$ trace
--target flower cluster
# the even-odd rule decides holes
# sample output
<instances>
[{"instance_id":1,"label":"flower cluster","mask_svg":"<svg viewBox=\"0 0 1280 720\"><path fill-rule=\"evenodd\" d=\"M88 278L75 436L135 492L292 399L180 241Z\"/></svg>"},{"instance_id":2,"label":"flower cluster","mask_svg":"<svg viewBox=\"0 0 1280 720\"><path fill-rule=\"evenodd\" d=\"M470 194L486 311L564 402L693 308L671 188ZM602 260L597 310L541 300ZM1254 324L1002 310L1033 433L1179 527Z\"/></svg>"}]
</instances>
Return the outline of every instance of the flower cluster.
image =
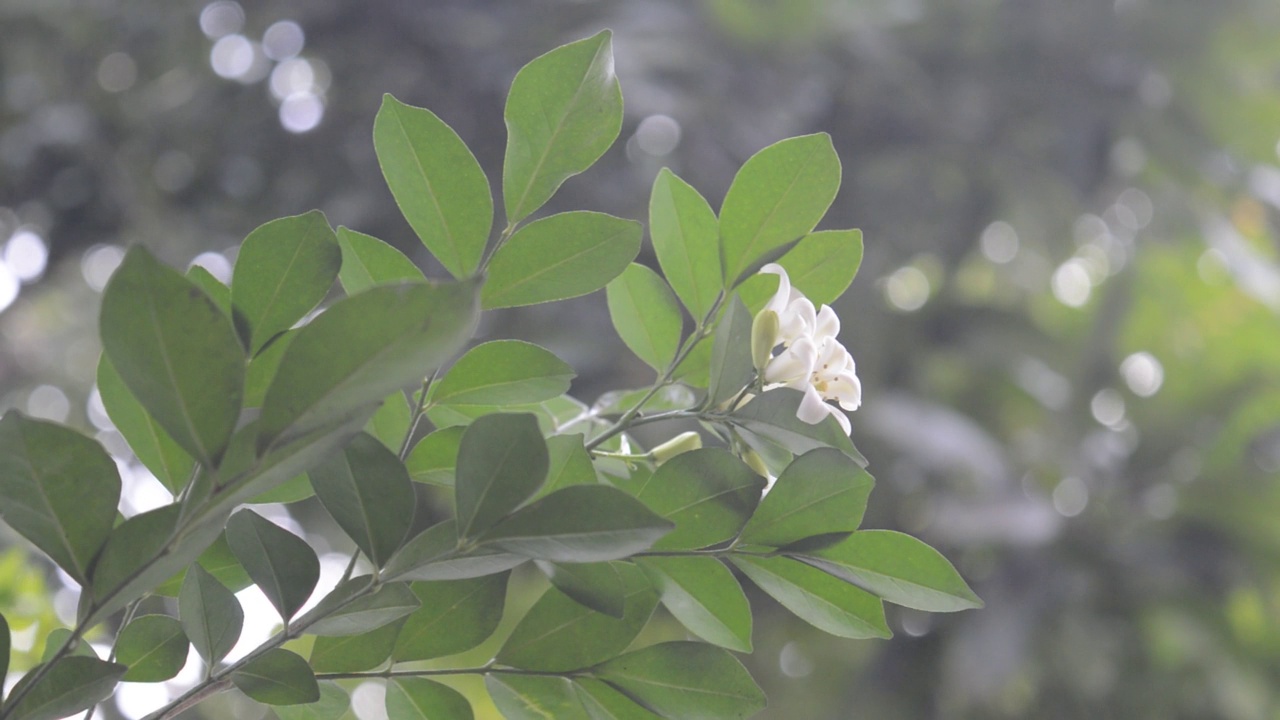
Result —
<instances>
[{"instance_id":1,"label":"flower cluster","mask_svg":"<svg viewBox=\"0 0 1280 720\"><path fill-rule=\"evenodd\" d=\"M753 359L766 390L784 386L803 391L804 397L797 411L797 418L815 425L828 415L834 416L847 435L851 430L849 418L825 401L834 400L846 411L856 410L861 402L861 386L853 359L847 350L837 339L840 327L839 319L828 305L816 309L811 301L793 287L784 268L774 262L763 267L760 272L779 275L779 289L754 319L752 330Z\"/></svg>"}]
</instances>

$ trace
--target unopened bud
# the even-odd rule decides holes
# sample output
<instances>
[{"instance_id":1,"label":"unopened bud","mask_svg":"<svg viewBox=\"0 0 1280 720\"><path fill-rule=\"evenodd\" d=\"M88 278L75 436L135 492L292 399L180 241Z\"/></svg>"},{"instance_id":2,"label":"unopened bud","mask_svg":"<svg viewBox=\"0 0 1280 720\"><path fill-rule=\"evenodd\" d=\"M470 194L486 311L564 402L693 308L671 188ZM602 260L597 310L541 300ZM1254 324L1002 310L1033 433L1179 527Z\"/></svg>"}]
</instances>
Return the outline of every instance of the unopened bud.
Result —
<instances>
[{"instance_id":1,"label":"unopened bud","mask_svg":"<svg viewBox=\"0 0 1280 720\"><path fill-rule=\"evenodd\" d=\"M772 357L780 327L779 315L773 310L765 309L755 316L752 326L751 335L751 350L753 364L758 373L762 374Z\"/></svg>"},{"instance_id":2,"label":"unopened bud","mask_svg":"<svg viewBox=\"0 0 1280 720\"><path fill-rule=\"evenodd\" d=\"M742 458L747 465L754 471L761 476L767 478L772 477L770 472L763 459L754 449L746 448Z\"/></svg>"},{"instance_id":3,"label":"unopened bud","mask_svg":"<svg viewBox=\"0 0 1280 720\"><path fill-rule=\"evenodd\" d=\"M702 437L697 431L687 431L652 449L649 453L657 465L661 465L676 456L702 447Z\"/></svg>"}]
</instances>

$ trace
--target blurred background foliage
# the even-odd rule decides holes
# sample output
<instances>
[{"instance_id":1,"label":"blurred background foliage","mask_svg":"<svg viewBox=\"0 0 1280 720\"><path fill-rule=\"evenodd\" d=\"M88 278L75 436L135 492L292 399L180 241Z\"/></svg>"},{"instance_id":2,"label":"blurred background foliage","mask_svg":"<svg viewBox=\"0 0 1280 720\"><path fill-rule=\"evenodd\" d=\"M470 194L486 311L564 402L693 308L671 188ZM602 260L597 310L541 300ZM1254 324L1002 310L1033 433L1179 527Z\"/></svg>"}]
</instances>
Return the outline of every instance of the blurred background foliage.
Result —
<instances>
[{"instance_id":1,"label":"blurred background foliage","mask_svg":"<svg viewBox=\"0 0 1280 720\"><path fill-rule=\"evenodd\" d=\"M519 66L552 47L611 26L627 109L622 138L595 169L567 183L545 212L582 207L645 220L649 183L667 165L719 203L736 168L755 150L789 135L829 131L844 162L844 186L823 227L862 227L867 251L860 277L836 307L865 388L864 407L852 416L855 439L879 480L867 525L915 532L953 558L988 606L951 617L894 611L889 642L837 641L796 621L757 595L756 653L745 660L771 700L761 718L1280 718L1280 43L1280 5L1271 0L536 0L257 0L0 0L0 404L86 428L129 462L92 393L98 292L128 243L145 243L178 267L196 261L225 278L238 240L263 221L320 207L332 221L392 241L439 275L399 214L377 171L369 129L383 92L432 109L462 134L493 179L500 177L505 89ZM589 402L606 389L647 383L645 372L614 337L600 296L491 317L481 336L537 339L580 370L574 392ZM48 629L75 612L71 583L21 553L17 537L0 528L0 600L29 663ZM154 505L157 486L134 467L126 511Z\"/></svg>"}]
</instances>

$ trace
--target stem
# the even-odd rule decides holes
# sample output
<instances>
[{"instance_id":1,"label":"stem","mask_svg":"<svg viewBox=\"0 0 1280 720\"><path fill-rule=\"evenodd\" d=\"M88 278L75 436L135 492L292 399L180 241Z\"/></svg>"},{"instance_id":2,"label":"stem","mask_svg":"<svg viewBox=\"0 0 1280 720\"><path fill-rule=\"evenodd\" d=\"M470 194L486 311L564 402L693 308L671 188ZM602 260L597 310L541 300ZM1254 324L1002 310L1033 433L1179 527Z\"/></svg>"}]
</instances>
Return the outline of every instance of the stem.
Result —
<instances>
[{"instance_id":1,"label":"stem","mask_svg":"<svg viewBox=\"0 0 1280 720\"><path fill-rule=\"evenodd\" d=\"M392 670L388 669L379 671L316 673L317 680L365 679L372 678L389 679L399 677L429 677L433 676L501 674L552 677L574 677L582 674L576 671L564 672L534 671L511 668L496 668L489 664L481 667L450 669L416 670Z\"/></svg>"},{"instance_id":2,"label":"stem","mask_svg":"<svg viewBox=\"0 0 1280 720\"><path fill-rule=\"evenodd\" d=\"M409 452L412 440L428 405L426 399L428 391L438 372L437 368L423 381L416 406L412 414L410 424L402 443L398 455L402 463L406 458Z\"/></svg>"},{"instance_id":3,"label":"stem","mask_svg":"<svg viewBox=\"0 0 1280 720\"><path fill-rule=\"evenodd\" d=\"M518 227L519 223L509 223L503 230L491 251L483 259L477 271L477 274L483 273L494 256L499 250L510 238Z\"/></svg>"},{"instance_id":4,"label":"stem","mask_svg":"<svg viewBox=\"0 0 1280 720\"><path fill-rule=\"evenodd\" d=\"M649 419L636 419L644 405L650 400L664 387L670 383L675 371L698 343L710 335L709 324L716 316L725 296L722 291L705 317L700 320L693 333L688 336L676 355L646 394L633 406L629 409L612 425L585 445L586 451L591 451L610 438L643 421L648 423ZM659 414L674 417L666 413Z\"/></svg>"}]
</instances>

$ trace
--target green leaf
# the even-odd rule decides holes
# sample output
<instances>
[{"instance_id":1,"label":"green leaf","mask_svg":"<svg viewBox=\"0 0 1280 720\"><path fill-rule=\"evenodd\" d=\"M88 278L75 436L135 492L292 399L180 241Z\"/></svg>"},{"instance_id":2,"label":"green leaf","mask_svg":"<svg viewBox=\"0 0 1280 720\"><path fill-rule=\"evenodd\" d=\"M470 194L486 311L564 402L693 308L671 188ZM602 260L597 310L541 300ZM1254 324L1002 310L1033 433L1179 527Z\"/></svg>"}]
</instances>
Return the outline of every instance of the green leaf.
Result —
<instances>
[{"instance_id":1,"label":"green leaf","mask_svg":"<svg viewBox=\"0 0 1280 720\"><path fill-rule=\"evenodd\" d=\"M429 110L403 104L388 94L384 96L374 123L373 137L375 150L385 179L403 215L427 248L454 277L463 278L474 274L481 261L493 220L493 203L488 181L478 162L457 133Z\"/></svg>"},{"instance_id":2,"label":"green leaf","mask_svg":"<svg viewBox=\"0 0 1280 720\"><path fill-rule=\"evenodd\" d=\"M374 406L395 390L421 380L422 376L455 352L470 336L477 318L475 282L461 283L409 283L374 287L358 295L338 301L297 333L281 360L279 371L266 394L259 422L258 454L325 426L361 408Z\"/></svg>"},{"instance_id":3,"label":"green leaf","mask_svg":"<svg viewBox=\"0 0 1280 720\"><path fill-rule=\"evenodd\" d=\"M309 477L306 473L301 473L263 493L254 496L244 501L250 504L293 503L313 497L314 493Z\"/></svg>"},{"instance_id":4,"label":"green leaf","mask_svg":"<svg viewBox=\"0 0 1280 720\"><path fill-rule=\"evenodd\" d=\"M654 549L681 550L702 548L732 539L740 530L759 502L766 481L724 448L704 448L681 454L660 466L636 492L636 496L651 509L676 524L676 529L655 544Z\"/></svg>"},{"instance_id":5,"label":"green leaf","mask_svg":"<svg viewBox=\"0 0 1280 720\"><path fill-rule=\"evenodd\" d=\"M787 139L766 147L748 159L736 175L726 195L720 215L721 254L726 285L731 288L753 264L768 253L808 234L824 215L834 199L839 188L841 171L840 162L828 134L821 133Z\"/></svg>"},{"instance_id":6,"label":"green leaf","mask_svg":"<svg viewBox=\"0 0 1280 720\"><path fill-rule=\"evenodd\" d=\"M100 359L97 374L97 384L104 408L112 422L128 443L140 462L175 496L191 477L195 461L151 416L128 389L105 353Z\"/></svg>"},{"instance_id":7,"label":"green leaf","mask_svg":"<svg viewBox=\"0 0 1280 720\"><path fill-rule=\"evenodd\" d=\"M867 464L865 458L859 453L834 417L826 416L820 423L810 424L799 419L795 414L804 395L800 391L785 387L781 387L766 392L756 397L727 417L726 421L745 430L744 439L753 440L753 435L761 437L778 445L795 454L801 454L817 448L830 447L839 450L863 467Z\"/></svg>"},{"instance_id":8,"label":"green leaf","mask_svg":"<svg viewBox=\"0 0 1280 720\"><path fill-rule=\"evenodd\" d=\"M179 537L175 536L181 510L180 505L172 504L133 516L112 530L93 568L90 580L93 603L81 603L81 620L90 627L132 601L153 590L174 574L192 564L222 533L225 515L213 512L199 522L187 527Z\"/></svg>"},{"instance_id":9,"label":"green leaf","mask_svg":"<svg viewBox=\"0 0 1280 720\"><path fill-rule=\"evenodd\" d=\"M471 579L413 583L411 587L421 603L421 607L408 617L393 650L392 658L396 662L423 660L450 655L472 649L489 637L496 629L502 618L509 573L504 572Z\"/></svg>"},{"instance_id":10,"label":"green leaf","mask_svg":"<svg viewBox=\"0 0 1280 720\"><path fill-rule=\"evenodd\" d=\"M192 644L208 666L214 666L232 650L238 640L243 626L243 609L233 594L200 566L196 565L189 569L179 595L179 613L182 627Z\"/></svg>"},{"instance_id":11,"label":"green leaf","mask_svg":"<svg viewBox=\"0 0 1280 720\"><path fill-rule=\"evenodd\" d=\"M307 661L297 654L282 648L271 648L231 674L231 680L245 695L259 702L270 705L293 705L314 703L320 699L320 691L316 678Z\"/></svg>"},{"instance_id":12,"label":"green leaf","mask_svg":"<svg viewBox=\"0 0 1280 720\"><path fill-rule=\"evenodd\" d=\"M185 664L188 658L189 642L180 622L176 619L165 615L153 614L137 617L121 630L116 639L115 650L118 661L129 667L122 679L127 682L161 682L175 677Z\"/></svg>"},{"instance_id":13,"label":"green leaf","mask_svg":"<svg viewBox=\"0 0 1280 720\"><path fill-rule=\"evenodd\" d=\"M570 382L576 375L572 368L549 351L534 344L516 340L497 340L476 346L463 355L433 387L430 398L433 403L459 405L509 405L539 402L559 396L569 389Z\"/></svg>"},{"instance_id":14,"label":"green leaf","mask_svg":"<svg viewBox=\"0 0 1280 720\"><path fill-rule=\"evenodd\" d=\"M576 677L573 681L577 695L591 720L656 720L660 717L642 707L610 685L599 680L585 677Z\"/></svg>"},{"instance_id":15,"label":"green leaf","mask_svg":"<svg viewBox=\"0 0 1280 720\"><path fill-rule=\"evenodd\" d=\"M158 262L146 249L136 245L128 253L103 292L100 326L104 351L130 391L177 443L208 467L215 467L234 429L240 409L244 384L245 358L231 321L203 291L176 271Z\"/></svg>"},{"instance_id":16,"label":"green leaf","mask_svg":"<svg viewBox=\"0 0 1280 720\"><path fill-rule=\"evenodd\" d=\"M624 558L652 547L656 541L671 530L673 525L627 493L612 487L598 485L575 485L556 491L518 510L483 534L480 541L513 553L539 559L570 563L599 562Z\"/></svg>"},{"instance_id":17,"label":"green leaf","mask_svg":"<svg viewBox=\"0 0 1280 720\"><path fill-rule=\"evenodd\" d=\"M617 568L622 577L626 593L623 618L615 618L588 608L553 587L545 592L521 620L497 655L497 661L517 668L549 672L565 672L591 666L613 657L628 647L648 621L657 603L657 596L642 571L628 563L620 563Z\"/></svg>"},{"instance_id":18,"label":"green leaf","mask_svg":"<svg viewBox=\"0 0 1280 720\"><path fill-rule=\"evenodd\" d=\"M218 534L217 539L202 552L197 561L203 568L234 593L244 589L254 583L231 549L225 532ZM185 567L153 590L155 594L167 597L177 597L186 574Z\"/></svg>"},{"instance_id":19,"label":"green leaf","mask_svg":"<svg viewBox=\"0 0 1280 720\"><path fill-rule=\"evenodd\" d=\"M360 596L371 580L366 576L351 579L339 585L316 606L297 621L298 626L306 627L306 633L322 636L341 636L362 634L396 621L414 612L421 604L406 582L385 583L371 593Z\"/></svg>"},{"instance_id":20,"label":"green leaf","mask_svg":"<svg viewBox=\"0 0 1280 720\"><path fill-rule=\"evenodd\" d=\"M312 647L309 663L316 673L362 672L374 669L386 662L390 657L405 621L400 620L360 634L340 636L318 636Z\"/></svg>"},{"instance_id":21,"label":"green leaf","mask_svg":"<svg viewBox=\"0 0 1280 720\"><path fill-rule=\"evenodd\" d=\"M718 720L726 718L746 718L765 707L765 696L739 661L725 650L702 643L692 642L670 642L650 646L618 657L596 667L592 674L617 688L662 716L690 720Z\"/></svg>"},{"instance_id":22,"label":"green leaf","mask_svg":"<svg viewBox=\"0 0 1280 720\"><path fill-rule=\"evenodd\" d=\"M15 530L44 552L82 586L88 583L89 567L111 531L121 490L121 481L114 461L98 443L62 425L29 418L16 411L9 411L0 421L0 516Z\"/></svg>"},{"instance_id":23,"label":"green leaf","mask_svg":"<svg viewBox=\"0 0 1280 720\"><path fill-rule=\"evenodd\" d=\"M730 558L736 567L749 577L760 588L801 619L833 635L849 638L887 638L893 636L885 621L883 607L879 599L863 590L789 557L762 557L735 555Z\"/></svg>"},{"instance_id":24,"label":"green leaf","mask_svg":"<svg viewBox=\"0 0 1280 720\"><path fill-rule=\"evenodd\" d=\"M660 267L675 293L697 322L706 317L723 287L719 246L719 229L716 215L707 202L695 189L668 169L664 168L656 176L652 189L649 207L650 234Z\"/></svg>"},{"instance_id":25,"label":"green leaf","mask_svg":"<svg viewBox=\"0 0 1280 720\"><path fill-rule=\"evenodd\" d=\"M632 262L624 272L608 284L606 291L608 308L614 327L625 344L642 360L661 374L674 358L679 347L682 330L682 318L676 298L667 282L650 268Z\"/></svg>"},{"instance_id":26,"label":"green leaf","mask_svg":"<svg viewBox=\"0 0 1280 720\"><path fill-rule=\"evenodd\" d=\"M292 341L298 335L298 329L292 329L278 335L263 348L250 361L246 371L244 405L247 408L261 407L267 390L277 374L281 360Z\"/></svg>"},{"instance_id":27,"label":"green leaf","mask_svg":"<svg viewBox=\"0 0 1280 720\"><path fill-rule=\"evenodd\" d=\"M481 292L482 306L487 309L530 305L581 296L603 288L626 269L639 252L642 232L640 223L597 212L575 211L562 213L539 219L521 228L494 253L488 269L488 279Z\"/></svg>"},{"instance_id":28,"label":"green leaf","mask_svg":"<svg viewBox=\"0 0 1280 720\"><path fill-rule=\"evenodd\" d=\"M638 558L637 562L648 575L660 594L662 603L676 619L697 636L709 642L729 649L748 653L752 651L752 613L746 597L736 578L719 560L709 557L655 557Z\"/></svg>"},{"instance_id":29,"label":"green leaf","mask_svg":"<svg viewBox=\"0 0 1280 720\"><path fill-rule=\"evenodd\" d=\"M12 706L5 704L5 717L15 720L57 720L86 710L109 697L127 669L124 665L83 656L69 656L61 658L20 701ZM34 668L10 691L10 700L25 691L38 668Z\"/></svg>"},{"instance_id":30,"label":"green leaf","mask_svg":"<svg viewBox=\"0 0 1280 720\"><path fill-rule=\"evenodd\" d=\"M361 432L341 452L308 472L317 498L338 524L377 567L381 568L404 542L412 524L416 501L412 483L405 468L396 455L373 436Z\"/></svg>"},{"instance_id":31,"label":"green leaf","mask_svg":"<svg viewBox=\"0 0 1280 720\"><path fill-rule=\"evenodd\" d=\"M646 413L664 412L691 409L698 405L698 397L690 387L677 383L673 383L664 386L643 405ZM641 401L649 392L649 387L632 390L615 390L604 393L593 405L591 411L593 415L621 416Z\"/></svg>"},{"instance_id":32,"label":"green leaf","mask_svg":"<svg viewBox=\"0 0 1280 720\"><path fill-rule=\"evenodd\" d=\"M616 618L624 617L626 590L617 567L612 563L556 563L539 560L536 564L556 588L574 600L591 609Z\"/></svg>"},{"instance_id":33,"label":"green leaf","mask_svg":"<svg viewBox=\"0 0 1280 720\"><path fill-rule=\"evenodd\" d=\"M896 604L928 612L949 612L983 607L983 603L972 591L947 559L936 550L916 538L897 532L881 530L857 531L839 544L802 555L799 559Z\"/></svg>"},{"instance_id":34,"label":"green leaf","mask_svg":"<svg viewBox=\"0 0 1280 720\"><path fill-rule=\"evenodd\" d=\"M857 273L863 257L863 239L861 229L818 231L806 236L794 247L779 259L778 263L787 270L792 287L800 291L817 307L830 304L840 297L849 286Z\"/></svg>"},{"instance_id":35,"label":"green leaf","mask_svg":"<svg viewBox=\"0 0 1280 720\"><path fill-rule=\"evenodd\" d=\"M753 317L735 293L717 326L711 351L708 393L710 407L716 407L731 400L751 382L755 373L751 349L751 340Z\"/></svg>"},{"instance_id":36,"label":"green leaf","mask_svg":"<svg viewBox=\"0 0 1280 720\"><path fill-rule=\"evenodd\" d=\"M350 705L350 699L346 691L334 682L326 681L318 682L320 699L312 704L285 706L276 706L271 709L280 720L340 720L346 715Z\"/></svg>"},{"instance_id":37,"label":"green leaf","mask_svg":"<svg viewBox=\"0 0 1280 720\"><path fill-rule=\"evenodd\" d=\"M231 289L202 266L193 264L188 268L185 277L205 292L228 318L232 318L232 310Z\"/></svg>"},{"instance_id":38,"label":"green leaf","mask_svg":"<svg viewBox=\"0 0 1280 720\"><path fill-rule=\"evenodd\" d=\"M576 694L570 680L560 677L505 674L488 674L485 678L485 685L495 705L505 720L590 720Z\"/></svg>"},{"instance_id":39,"label":"green leaf","mask_svg":"<svg viewBox=\"0 0 1280 720\"><path fill-rule=\"evenodd\" d=\"M41 661L47 663L59 652L60 648L71 640L72 631L66 628L53 628L45 638L45 646ZM97 658L97 653L88 642L81 638L71 644L70 655Z\"/></svg>"},{"instance_id":40,"label":"green leaf","mask_svg":"<svg viewBox=\"0 0 1280 720\"><path fill-rule=\"evenodd\" d=\"M423 678L399 677L391 680L387 685L385 702L388 717L400 720L471 720L475 717L467 698L456 690L437 682Z\"/></svg>"},{"instance_id":41,"label":"green leaf","mask_svg":"<svg viewBox=\"0 0 1280 720\"><path fill-rule=\"evenodd\" d=\"M703 338L697 342L677 367L673 375L673 379L696 388L707 388L709 384L709 376L713 343L713 338Z\"/></svg>"},{"instance_id":42,"label":"green leaf","mask_svg":"<svg viewBox=\"0 0 1280 720\"><path fill-rule=\"evenodd\" d=\"M398 454L412 420L412 412L403 392L397 390L387 396L366 425L365 431L375 437L392 452Z\"/></svg>"},{"instance_id":43,"label":"green leaf","mask_svg":"<svg viewBox=\"0 0 1280 720\"><path fill-rule=\"evenodd\" d=\"M255 355L271 338L290 328L323 300L338 273L343 258L335 235L321 211L314 210L304 214L272 220L252 231L240 245L231 284L232 306L243 336L247 338L250 355Z\"/></svg>"},{"instance_id":44,"label":"green leaf","mask_svg":"<svg viewBox=\"0 0 1280 720\"><path fill-rule=\"evenodd\" d=\"M227 525L226 537L231 550L252 579L286 622L307 602L319 579L319 562L315 553L304 540L249 510L241 510L232 516Z\"/></svg>"},{"instance_id":45,"label":"green leaf","mask_svg":"<svg viewBox=\"0 0 1280 720\"><path fill-rule=\"evenodd\" d=\"M406 468L413 481L451 487L455 484L454 473L462 437L466 429L466 426L453 426L437 430L422 438L414 447L406 459Z\"/></svg>"},{"instance_id":46,"label":"green leaf","mask_svg":"<svg viewBox=\"0 0 1280 720\"><path fill-rule=\"evenodd\" d=\"M406 281L421 281L425 279L420 269L397 248L375 237L339 226L337 236L342 256L342 264L338 277L347 295L354 295L376 285Z\"/></svg>"},{"instance_id":47,"label":"green leaf","mask_svg":"<svg viewBox=\"0 0 1280 720\"><path fill-rule=\"evenodd\" d=\"M450 519L434 525L413 538L389 561L383 571L383 578L425 581L469 579L504 572L526 562L529 558L486 547L474 547L464 551L459 549L455 520Z\"/></svg>"},{"instance_id":48,"label":"green leaf","mask_svg":"<svg viewBox=\"0 0 1280 720\"><path fill-rule=\"evenodd\" d=\"M547 438L549 457L549 467L547 480L535 497L541 497L563 488L576 485L595 484L599 481L590 454L584 449L584 435L576 434L560 435Z\"/></svg>"},{"instance_id":49,"label":"green leaf","mask_svg":"<svg viewBox=\"0 0 1280 720\"><path fill-rule=\"evenodd\" d=\"M461 441L457 463L455 492L459 538L466 539L478 537L535 493L545 480L549 462L546 444L533 416L528 414L493 414L479 418L468 427Z\"/></svg>"},{"instance_id":50,"label":"green leaf","mask_svg":"<svg viewBox=\"0 0 1280 720\"><path fill-rule=\"evenodd\" d=\"M744 528L741 537L741 542L778 547L809 537L833 533L851 533L860 525L875 480L844 453L832 448L819 448L808 452L794 460L782 473Z\"/></svg>"},{"instance_id":51,"label":"green leaf","mask_svg":"<svg viewBox=\"0 0 1280 720\"><path fill-rule=\"evenodd\" d=\"M622 93L615 74L610 32L606 30L592 37L562 46L535 59L520 70L512 83L504 113L508 139L504 162L503 185L504 204L509 226L520 221L543 205L566 179L589 168L612 144L620 132L622 121Z\"/></svg>"}]
</instances>

